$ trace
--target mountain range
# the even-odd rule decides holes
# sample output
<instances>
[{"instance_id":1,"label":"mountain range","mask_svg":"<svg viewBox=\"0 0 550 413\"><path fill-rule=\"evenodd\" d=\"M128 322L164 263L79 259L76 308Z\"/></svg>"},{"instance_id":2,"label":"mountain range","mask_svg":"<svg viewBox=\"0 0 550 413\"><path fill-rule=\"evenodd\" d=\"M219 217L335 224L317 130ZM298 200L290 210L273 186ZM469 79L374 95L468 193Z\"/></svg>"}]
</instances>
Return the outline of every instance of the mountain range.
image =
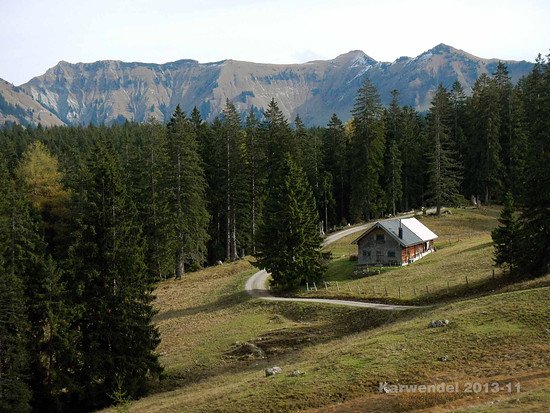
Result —
<instances>
[{"instance_id":1,"label":"mountain range","mask_svg":"<svg viewBox=\"0 0 550 413\"><path fill-rule=\"evenodd\" d=\"M299 115L307 125L325 125L334 112L343 120L348 120L358 90L366 75L375 84L385 105L389 103L391 90L398 89L400 104L413 106L419 111L427 111L438 83L450 87L457 78L469 95L478 76L484 73L493 74L500 59L483 59L442 43L416 57L401 57L393 62L379 62L360 51L351 51L330 60L318 60L300 64L268 64L231 60L209 63L200 63L194 60L182 60L160 64L107 60L90 63L70 63L63 61L23 85L15 86L0 79L0 125L7 121L23 124L63 125L108 124L127 120L143 122L153 117L163 122L167 121L178 103L188 114L194 106L199 108L204 119L211 120L220 113L229 98L243 114L252 109L260 113L273 97L289 120ZM523 61L504 61L514 83L531 70L534 63Z\"/></svg>"}]
</instances>

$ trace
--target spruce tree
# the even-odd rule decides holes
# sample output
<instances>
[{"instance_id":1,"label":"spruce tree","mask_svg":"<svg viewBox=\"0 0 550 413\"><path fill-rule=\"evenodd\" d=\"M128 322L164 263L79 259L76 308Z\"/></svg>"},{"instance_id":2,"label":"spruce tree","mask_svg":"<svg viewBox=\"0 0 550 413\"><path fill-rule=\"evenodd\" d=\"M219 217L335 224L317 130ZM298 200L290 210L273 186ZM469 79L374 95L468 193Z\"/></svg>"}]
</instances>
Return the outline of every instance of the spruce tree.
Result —
<instances>
[{"instance_id":1,"label":"spruce tree","mask_svg":"<svg viewBox=\"0 0 550 413\"><path fill-rule=\"evenodd\" d=\"M110 395L116 390L122 389L132 398L142 395L146 389L147 380L160 374L161 369L154 351L159 342L158 330L152 325L153 309L152 280L147 271L144 260L144 246L136 209L128 195L128 191L122 180L123 174L119 161L110 144L104 136L98 136L84 170L80 174L80 181L75 189L72 210L74 218L73 238L70 250L70 276L67 287L75 293L74 302L78 310L77 329L80 333L80 339L74 344L81 355L80 362L72 367L75 371L75 388L73 394L73 409L84 409L99 408L111 403Z\"/></svg>"},{"instance_id":2,"label":"spruce tree","mask_svg":"<svg viewBox=\"0 0 550 413\"><path fill-rule=\"evenodd\" d=\"M391 91L392 99L389 107L385 112L385 130L386 132L384 162L384 187L387 203L387 207L394 216L402 196L402 182L401 178L402 166L400 147L402 140L402 133L403 129L401 126L402 116L398 101L398 90Z\"/></svg>"},{"instance_id":3,"label":"spruce tree","mask_svg":"<svg viewBox=\"0 0 550 413\"><path fill-rule=\"evenodd\" d=\"M20 222L14 209L15 187L14 183L8 172L3 156L0 152L0 191L2 195L0 199L0 411L11 412L30 412L30 403L31 394L27 382L27 377L29 365L29 357L27 349L29 339L26 301L20 265L25 266L19 258L17 233Z\"/></svg>"},{"instance_id":4,"label":"spruce tree","mask_svg":"<svg viewBox=\"0 0 550 413\"><path fill-rule=\"evenodd\" d=\"M203 166L199 155L196 137L192 126L178 105L168 125L167 145L169 156L169 166L168 187L172 194L171 210L174 227L175 240L174 245L175 267L174 271L176 278L180 278L184 273L186 264L198 266L202 265L205 259L206 251L206 243L208 239L207 227L209 220L205 197L206 185Z\"/></svg>"},{"instance_id":5,"label":"spruce tree","mask_svg":"<svg viewBox=\"0 0 550 413\"><path fill-rule=\"evenodd\" d=\"M386 166L385 177L386 183L385 187L388 206L394 216L396 213L396 207L402 196L402 184L401 175L402 163L399 148L397 141L393 140L390 145L386 150L387 151L386 158Z\"/></svg>"},{"instance_id":6,"label":"spruce tree","mask_svg":"<svg viewBox=\"0 0 550 413\"><path fill-rule=\"evenodd\" d=\"M524 197L526 176L526 167L529 154L528 147L528 135L525 117L523 90L521 85L517 85L512 91L510 98L510 104L511 108L510 119L511 128L508 152L508 159L503 161L507 170L505 187L511 191L515 199L521 200Z\"/></svg>"},{"instance_id":7,"label":"spruce tree","mask_svg":"<svg viewBox=\"0 0 550 413\"><path fill-rule=\"evenodd\" d=\"M323 269L321 261L321 239L319 235L318 224L319 219L313 194L302 169L287 155L278 169L274 179L270 181L263 222L259 229L257 263L258 267L264 268L272 274L274 288L281 290L292 290L302 284L316 280L321 276Z\"/></svg>"},{"instance_id":8,"label":"spruce tree","mask_svg":"<svg viewBox=\"0 0 550 413\"><path fill-rule=\"evenodd\" d=\"M464 164L465 156L468 151L466 137L467 111L467 99L463 88L460 82L457 79L452 85L449 97L450 97L452 116L450 126L450 137L453 146L456 150L457 160L462 166Z\"/></svg>"},{"instance_id":9,"label":"spruce tree","mask_svg":"<svg viewBox=\"0 0 550 413\"><path fill-rule=\"evenodd\" d=\"M411 208L423 205L423 197L426 191L425 172L427 165L425 154L425 149L427 145L427 141L425 129L422 120L416 111L411 107L404 107L401 112L401 120L400 124L402 128L401 134L402 138L400 149L402 163L402 173L403 191L402 208L407 212Z\"/></svg>"},{"instance_id":10,"label":"spruce tree","mask_svg":"<svg viewBox=\"0 0 550 413\"><path fill-rule=\"evenodd\" d=\"M204 163L204 167L206 180L206 201L211 218L208 230L209 237L208 246L208 260L211 264L217 261L226 259L227 235L225 230L226 224L225 213L227 200L224 196L224 192L223 188L226 182L224 155L226 148L222 141L223 134L221 120L216 116L211 126L204 132L202 143L200 147L202 159Z\"/></svg>"},{"instance_id":11,"label":"spruce tree","mask_svg":"<svg viewBox=\"0 0 550 413\"><path fill-rule=\"evenodd\" d=\"M383 162L385 138L382 107L378 93L371 81L367 77L362 86L358 91L355 104L352 113L353 117L352 154L352 172L354 179L351 180L351 190L350 211L352 218L356 221L363 219L367 220L380 214L383 210L385 202L380 180L383 169Z\"/></svg>"},{"instance_id":12,"label":"spruce tree","mask_svg":"<svg viewBox=\"0 0 550 413\"><path fill-rule=\"evenodd\" d=\"M460 179L459 171L460 167L454 157L454 149L449 138L450 111L450 105L449 94L443 86L439 85L434 96L428 116L428 132L430 141L430 149L428 155L430 161L428 170L429 174L429 187L428 191L431 197L431 201L436 205L436 215L440 215L442 206L446 203L455 203L457 198Z\"/></svg>"},{"instance_id":13,"label":"spruce tree","mask_svg":"<svg viewBox=\"0 0 550 413\"><path fill-rule=\"evenodd\" d=\"M294 129L295 138L299 148L297 155L296 161L304 171L308 180L309 184L313 191L319 211L323 211L323 198L321 185L322 181L321 173L322 169L321 140L318 133L305 127L303 122L299 115L297 115L294 122L295 130Z\"/></svg>"},{"instance_id":14,"label":"spruce tree","mask_svg":"<svg viewBox=\"0 0 550 413\"><path fill-rule=\"evenodd\" d=\"M224 179L221 187L225 204L226 253L226 260L236 260L239 255L239 246L242 252L249 234L243 229L250 218L248 214L249 210L246 206L249 198L248 192L250 188L246 183L246 170L242 151L244 147L244 134L240 124L240 117L234 105L228 99L223 111L222 126L223 160L222 164Z\"/></svg>"},{"instance_id":15,"label":"spruce tree","mask_svg":"<svg viewBox=\"0 0 550 413\"><path fill-rule=\"evenodd\" d=\"M31 394L26 381L28 370L27 338L26 333L28 325L25 316L25 301L22 283L18 277L5 269L3 263L3 259L0 255L0 412L29 412Z\"/></svg>"},{"instance_id":16,"label":"spruce tree","mask_svg":"<svg viewBox=\"0 0 550 413\"><path fill-rule=\"evenodd\" d=\"M145 242L145 259L150 275L156 279L166 278L174 273L176 244L175 227L171 210L172 193L169 180L170 168L166 134L166 128L153 120L139 127L138 140L133 143L130 166L126 169L130 171L130 179L133 184L130 189L132 199L137 207Z\"/></svg>"},{"instance_id":17,"label":"spruce tree","mask_svg":"<svg viewBox=\"0 0 550 413\"><path fill-rule=\"evenodd\" d=\"M295 162L299 162L299 158L298 154L299 150L298 144L295 136L292 132L285 117L273 98L264 113L264 119L261 125L261 138L264 144L266 157L266 162L271 166L269 169L269 179L271 179L272 175L277 173L277 166L282 165L285 158L288 153Z\"/></svg>"},{"instance_id":18,"label":"spruce tree","mask_svg":"<svg viewBox=\"0 0 550 413\"><path fill-rule=\"evenodd\" d=\"M325 130L325 134L322 147L323 149L323 159L324 169L332 175L333 196L335 203L336 217L335 224L347 223L349 218L348 214L349 194L349 140L342 122L335 113L333 114Z\"/></svg>"},{"instance_id":19,"label":"spruce tree","mask_svg":"<svg viewBox=\"0 0 550 413\"><path fill-rule=\"evenodd\" d=\"M521 261L522 268L528 276L534 277L547 274L550 270L550 214L548 210L550 203L550 149L550 55L544 59L539 56L532 71L526 78L524 84L524 104L529 146L525 176L523 203L523 209L521 219L522 228Z\"/></svg>"},{"instance_id":20,"label":"spruce tree","mask_svg":"<svg viewBox=\"0 0 550 413\"><path fill-rule=\"evenodd\" d=\"M473 152L469 159L470 161L469 170L473 175L468 178L472 180L474 193L483 197L485 203L489 202L492 197L500 191L501 185L501 176L502 168L500 154L501 150L500 139L500 115L497 89L494 81L487 74L482 74L477 80L472 91L471 106L471 116L473 129L469 146Z\"/></svg>"},{"instance_id":21,"label":"spruce tree","mask_svg":"<svg viewBox=\"0 0 550 413\"><path fill-rule=\"evenodd\" d=\"M512 113L512 96L513 86L506 66L503 62L499 62L493 75L493 79L497 100L499 115L499 135L500 157L500 162L502 166L502 175L501 182L504 188L510 188L513 178L511 170L511 155L513 136L513 131L514 127L512 121L513 118Z\"/></svg>"},{"instance_id":22,"label":"spruce tree","mask_svg":"<svg viewBox=\"0 0 550 413\"><path fill-rule=\"evenodd\" d=\"M518 266L518 254L520 243L520 230L518 222L515 216L515 211L514 202L512 194L508 192L505 197L504 205L500 215L499 221L500 225L491 232L495 250L494 257L495 266L508 267L512 275L516 274Z\"/></svg>"},{"instance_id":23,"label":"spruce tree","mask_svg":"<svg viewBox=\"0 0 550 413\"><path fill-rule=\"evenodd\" d=\"M248 231L250 242L250 249L252 254L256 254L256 246L257 230L258 226L261 221L264 194L265 190L266 168L264 149L260 141L260 124L252 109L247 116L245 130L244 153L244 162L246 170L246 178L249 189L249 200L248 204L249 212L249 227Z\"/></svg>"}]
</instances>

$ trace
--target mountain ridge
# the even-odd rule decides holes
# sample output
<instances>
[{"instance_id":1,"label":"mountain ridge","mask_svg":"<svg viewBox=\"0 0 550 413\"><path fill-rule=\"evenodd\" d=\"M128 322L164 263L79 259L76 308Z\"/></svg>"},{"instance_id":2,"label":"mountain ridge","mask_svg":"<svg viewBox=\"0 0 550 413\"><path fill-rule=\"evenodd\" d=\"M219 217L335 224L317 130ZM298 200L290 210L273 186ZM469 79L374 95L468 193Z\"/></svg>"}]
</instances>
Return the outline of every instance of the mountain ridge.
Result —
<instances>
[{"instance_id":1,"label":"mountain ridge","mask_svg":"<svg viewBox=\"0 0 550 413\"><path fill-rule=\"evenodd\" d=\"M389 104L391 89L400 90L400 104L413 106L420 111L427 110L436 87L440 83L448 87L458 78L468 95L477 78L483 73L493 73L499 61L506 63L513 83L530 71L533 64L529 62L479 58L459 49L441 43L415 57L402 56L391 62L377 61L361 50L353 50L339 55L332 59L289 64L259 63L230 59L204 63L191 59L181 59L171 62L159 63L126 62L119 60L101 60L89 63L70 63L62 60L44 73L15 88L51 113L52 124L59 124L55 118L68 125L109 123L127 120L142 122L152 117L164 122L168 120L176 105L180 104L187 113L196 105L205 119L211 120L220 113L228 98L242 112L253 110L261 113L272 98L276 100L287 118L292 119L299 114L307 125L325 125L334 112L344 120L349 118L357 90L367 75L378 89L383 103Z\"/></svg>"}]
</instances>

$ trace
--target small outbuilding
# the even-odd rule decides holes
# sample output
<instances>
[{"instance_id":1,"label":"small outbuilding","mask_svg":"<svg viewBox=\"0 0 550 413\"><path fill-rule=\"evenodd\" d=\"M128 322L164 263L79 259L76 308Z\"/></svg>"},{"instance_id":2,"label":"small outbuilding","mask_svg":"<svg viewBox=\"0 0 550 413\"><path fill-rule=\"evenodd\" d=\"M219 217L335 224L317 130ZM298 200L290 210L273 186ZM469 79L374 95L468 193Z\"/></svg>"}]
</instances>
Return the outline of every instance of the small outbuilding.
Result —
<instances>
[{"instance_id":1,"label":"small outbuilding","mask_svg":"<svg viewBox=\"0 0 550 413\"><path fill-rule=\"evenodd\" d=\"M405 219L393 219L378 221L358 238L353 243L358 245L358 265L377 266L399 266L406 265L415 261L434 251L434 240L439 237L414 217Z\"/></svg>"}]
</instances>

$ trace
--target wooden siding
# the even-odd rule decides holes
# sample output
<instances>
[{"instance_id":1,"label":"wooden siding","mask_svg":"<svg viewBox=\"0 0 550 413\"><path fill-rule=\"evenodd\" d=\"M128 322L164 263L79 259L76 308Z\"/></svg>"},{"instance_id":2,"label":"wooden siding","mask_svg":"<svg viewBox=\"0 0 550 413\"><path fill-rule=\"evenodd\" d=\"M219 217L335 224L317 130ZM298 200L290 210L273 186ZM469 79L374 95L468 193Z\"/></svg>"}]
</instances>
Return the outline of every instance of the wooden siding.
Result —
<instances>
[{"instance_id":1,"label":"wooden siding","mask_svg":"<svg viewBox=\"0 0 550 413\"><path fill-rule=\"evenodd\" d=\"M433 250L433 240L406 247L402 247L397 241L382 228L375 228L367 235L358 241L358 265L362 265L373 266L378 265L387 266L408 264L410 260L416 260L430 250ZM390 251L395 253L394 257L387 256ZM377 236L383 236L384 240L377 240Z\"/></svg>"},{"instance_id":2,"label":"wooden siding","mask_svg":"<svg viewBox=\"0 0 550 413\"><path fill-rule=\"evenodd\" d=\"M400 257L402 256L402 248L400 244L384 230L380 228L375 228L366 236L361 239L358 243L358 265L401 265ZM377 241L377 235L384 235L384 241ZM395 253L395 257L389 257L387 253L391 251Z\"/></svg>"}]
</instances>

